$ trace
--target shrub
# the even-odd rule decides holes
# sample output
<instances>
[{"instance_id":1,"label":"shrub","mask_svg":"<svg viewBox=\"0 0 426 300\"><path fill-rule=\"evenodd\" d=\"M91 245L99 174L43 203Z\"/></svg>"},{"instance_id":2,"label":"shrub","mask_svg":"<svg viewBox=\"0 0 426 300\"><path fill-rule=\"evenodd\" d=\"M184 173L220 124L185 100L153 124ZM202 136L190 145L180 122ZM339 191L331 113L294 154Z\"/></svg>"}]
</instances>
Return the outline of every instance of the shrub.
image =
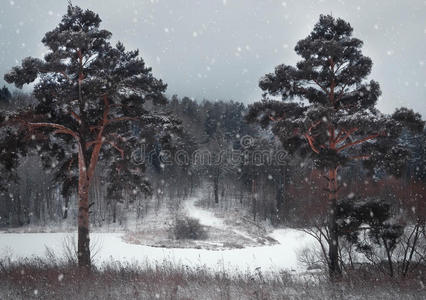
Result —
<instances>
[{"instance_id":1,"label":"shrub","mask_svg":"<svg viewBox=\"0 0 426 300\"><path fill-rule=\"evenodd\" d=\"M172 233L175 239L189 239L198 240L207 238L207 233L203 226L200 224L199 220L194 218L188 217L178 217L175 221L171 228Z\"/></svg>"}]
</instances>

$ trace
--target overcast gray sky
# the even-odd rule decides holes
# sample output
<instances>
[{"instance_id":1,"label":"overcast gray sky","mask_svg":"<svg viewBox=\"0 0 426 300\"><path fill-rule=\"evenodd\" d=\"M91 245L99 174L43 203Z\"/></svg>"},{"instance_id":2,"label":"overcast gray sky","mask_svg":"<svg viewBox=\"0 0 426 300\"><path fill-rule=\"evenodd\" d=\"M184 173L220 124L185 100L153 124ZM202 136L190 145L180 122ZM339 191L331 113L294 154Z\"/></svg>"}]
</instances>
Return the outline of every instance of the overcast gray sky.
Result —
<instances>
[{"instance_id":1,"label":"overcast gray sky","mask_svg":"<svg viewBox=\"0 0 426 300\"><path fill-rule=\"evenodd\" d=\"M379 102L379 108L386 113L392 112L395 107L406 106L421 112L425 119L426 112L426 0L284 0L168 0L73 0L74 4L96 11L103 20L102 27L113 33L113 40L121 40L128 49L139 48L144 59L153 69L154 74L168 83L168 94L198 98L232 100L248 103L260 100L259 78L281 63L294 64L298 59L293 50L296 42L309 34L320 14L331 13L350 22L354 29L354 36L364 41L364 54L371 57L374 63L371 78L380 82L383 94ZM67 0L0 0L0 85L4 83L2 75L26 56L41 57L46 50L40 42L45 32L54 28L66 10Z\"/></svg>"}]
</instances>

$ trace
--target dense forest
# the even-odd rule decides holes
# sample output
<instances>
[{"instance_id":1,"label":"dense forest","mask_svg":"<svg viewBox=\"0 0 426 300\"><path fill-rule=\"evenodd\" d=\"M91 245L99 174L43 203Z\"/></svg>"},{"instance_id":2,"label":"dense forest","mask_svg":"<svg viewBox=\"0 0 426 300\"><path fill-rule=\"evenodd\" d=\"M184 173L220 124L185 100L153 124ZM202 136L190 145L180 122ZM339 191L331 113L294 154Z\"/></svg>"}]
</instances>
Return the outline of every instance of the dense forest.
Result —
<instances>
[{"instance_id":1,"label":"dense forest","mask_svg":"<svg viewBox=\"0 0 426 300\"><path fill-rule=\"evenodd\" d=\"M130 191L118 200L108 199L106 189L99 179L95 179L91 191L93 205L91 209L92 224L96 226L125 221L129 215L141 219L148 210L159 208L163 203L173 207L199 189L205 189L207 203L224 208L240 208L254 219L269 220L274 224L288 224L294 226L310 226L313 219L305 216L319 216L324 198L320 183L324 180L309 161L280 152L280 144L272 134L246 122L247 106L239 102L227 101L199 101L185 97L172 96L165 109L181 120L185 134L171 146L158 140L134 150L135 165L145 161L151 184L151 195L135 199ZM61 186L57 184L49 170L43 171L41 157L35 152L19 160L17 171L19 181L11 182L8 192L2 193L0 213L2 226L44 225L70 218L76 219L75 194L63 195ZM393 210L399 214L403 208L408 215L417 199L422 200L426 178L425 130L422 134L413 135L408 132L401 137L401 141L412 153L405 163L400 177L389 177L384 170L377 170L372 174L365 169L359 161L354 161L342 173L342 195L363 199L367 196L380 197L392 204ZM2 88L9 97L2 97L2 107L13 107L34 102L31 96L20 92L11 95L7 88ZM218 153L222 153L223 158L212 157ZM209 161L217 161L219 164L207 165Z\"/></svg>"}]
</instances>

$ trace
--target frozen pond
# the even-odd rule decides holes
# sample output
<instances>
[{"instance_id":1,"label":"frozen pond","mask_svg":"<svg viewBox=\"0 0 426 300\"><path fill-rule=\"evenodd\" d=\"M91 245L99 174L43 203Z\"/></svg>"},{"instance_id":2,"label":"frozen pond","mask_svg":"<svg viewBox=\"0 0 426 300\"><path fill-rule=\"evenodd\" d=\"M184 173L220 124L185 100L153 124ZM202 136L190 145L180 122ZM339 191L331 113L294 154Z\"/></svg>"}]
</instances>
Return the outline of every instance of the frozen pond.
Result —
<instances>
[{"instance_id":1,"label":"frozen pond","mask_svg":"<svg viewBox=\"0 0 426 300\"><path fill-rule=\"evenodd\" d=\"M162 248L131 244L122 241L122 233L91 233L91 241L97 254L95 258L95 264L100 265L104 262L115 261L145 263L155 263L170 262L176 265L186 265L192 267L202 266L214 270L228 270L251 271L260 267L262 271L275 271L284 270L302 272L305 268L297 261L297 252L307 246L315 244L314 240L305 233L292 229L277 229L270 235L281 243L274 245L225 250L212 250L184 248ZM0 256L10 255L15 259L34 256L45 257L47 246L58 255L64 255L64 241L77 236L75 233L0 233Z\"/></svg>"}]
</instances>

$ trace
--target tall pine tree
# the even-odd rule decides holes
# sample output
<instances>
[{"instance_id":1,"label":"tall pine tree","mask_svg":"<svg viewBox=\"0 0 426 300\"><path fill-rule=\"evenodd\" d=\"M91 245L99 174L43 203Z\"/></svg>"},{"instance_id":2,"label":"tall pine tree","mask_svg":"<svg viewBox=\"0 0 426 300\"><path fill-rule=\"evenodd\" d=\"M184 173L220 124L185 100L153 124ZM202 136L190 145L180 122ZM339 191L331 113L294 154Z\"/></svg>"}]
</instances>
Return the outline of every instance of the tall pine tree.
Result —
<instances>
[{"instance_id":1,"label":"tall pine tree","mask_svg":"<svg viewBox=\"0 0 426 300\"><path fill-rule=\"evenodd\" d=\"M369 75L372 67L372 60L361 53L362 41L352 36L353 29L350 24L341 19L336 19L328 15L322 15L309 36L297 43L295 50L302 58L295 67L284 65L276 66L274 73L266 74L260 81L259 86L264 92L262 101L251 105L247 117L247 121L259 123L265 127L271 126L273 132L281 141L283 146L288 152L311 157L319 168L324 170L328 183L327 187L329 207L327 226L329 234L329 274L333 279L342 272L339 264L337 215L338 169L342 167L349 161L356 159L363 159L365 165L372 168L378 165L396 173L402 168L409 151L397 145L398 137L404 127L416 131L422 130L424 126L421 116L408 109L400 109L390 116L381 113L374 107L381 93L379 84L372 80L366 83L365 78Z\"/></svg>"},{"instance_id":2,"label":"tall pine tree","mask_svg":"<svg viewBox=\"0 0 426 300\"><path fill-rule=\"evenodd\" d=\"M166 86L162 81L155 78L137 51L126 51L122 43L117 43L115 47L109 43L111 33L100 28L101 18L92 11L69 5L66 13L57 27L46 33L41 42L50 50L42 59L28 57L23 60L21 66L15 67L4 77L6 81L14 84L19 88L26 84L36 81L33 93L38 101L35 107L23 111L14 118L37 144L37 149L41 154L45 166L54 170L57 180L62 182L65 194L78 185L78 262L81 267L90 267L89 224L89 189L98 163L102 163L103 179L112 198L120 197L123 189L136 196L140 193L149 192L149 186L144 176L144 165L132 163L132 152L137 149L142 133L157 134L178 129L179 125L174 120L156 108L167 102L164 93Z\"/></svg>"}]
</instances>

